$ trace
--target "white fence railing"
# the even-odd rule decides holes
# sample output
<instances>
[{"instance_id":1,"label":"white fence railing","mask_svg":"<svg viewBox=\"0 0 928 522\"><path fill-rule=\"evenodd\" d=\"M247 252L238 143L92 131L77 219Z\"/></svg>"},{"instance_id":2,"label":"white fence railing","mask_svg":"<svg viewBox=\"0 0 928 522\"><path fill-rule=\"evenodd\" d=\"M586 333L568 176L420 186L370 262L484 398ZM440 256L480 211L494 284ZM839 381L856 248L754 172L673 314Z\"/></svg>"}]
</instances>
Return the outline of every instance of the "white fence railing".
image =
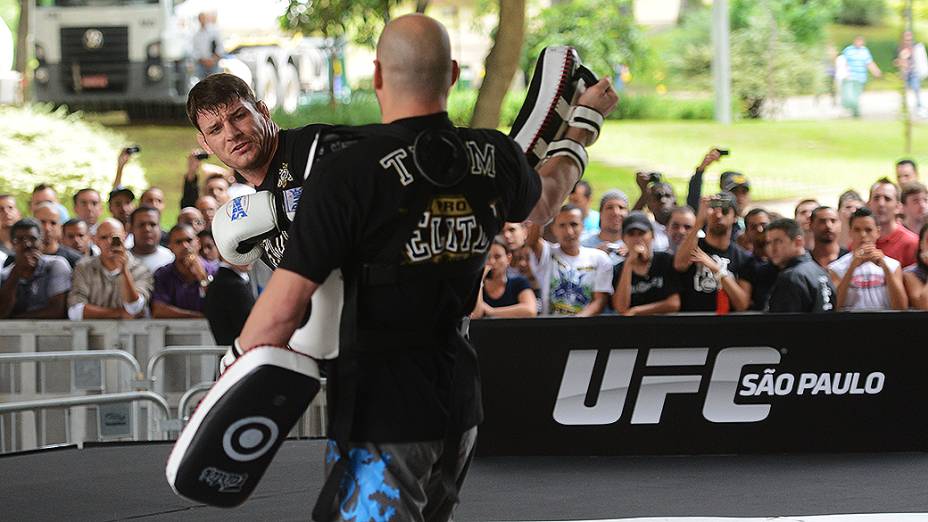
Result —
<instances>
[{"instance_id":1,"label":"white fence railing","mask_svg":"<svg viewBox=\"0 0 928 522\"><path fill-rule=\"evenodd\" d=\"M57 444L91 441L164 439L176 436L195 403L216 377L219 356L225 348L216 347L205 320L136 320L132 321L0 321L0 405L17 404L17 408L0 408L0 453L26 450ZM324 394L320 394L291 435L296 436L321 436L324 432ZM161 411L161 403L144 393L132 395L128 392L151 392L168 405L167 419L164 412L152 413L152 406ZM112 400L124 393L125 401Z\"/></svg>"}]
</instances>

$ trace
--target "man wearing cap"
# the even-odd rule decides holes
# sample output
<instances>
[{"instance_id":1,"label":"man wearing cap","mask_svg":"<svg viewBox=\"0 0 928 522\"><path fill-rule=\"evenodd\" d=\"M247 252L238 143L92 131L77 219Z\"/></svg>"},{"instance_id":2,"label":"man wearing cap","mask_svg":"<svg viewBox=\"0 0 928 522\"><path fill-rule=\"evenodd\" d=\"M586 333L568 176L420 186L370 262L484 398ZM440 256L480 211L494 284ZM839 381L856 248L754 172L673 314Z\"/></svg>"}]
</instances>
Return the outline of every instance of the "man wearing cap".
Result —
<instances>
[{"instance_id":1,"label":"man wearing cap","mask_svg":"<svg viewBox=\"0 0 928 522\"><path fill-rule=\"evenodd\" d=\"M110 215L122 223L123 227L128 230L130 227L130 216L135 207L134 204L135 196L130 188L123 186L117 186L109 193L108 204Z\"/></svg>"},{"instance_id":2,"label":"man wearing cap","mask_svg":"<svg viewBox=\"0 0 928 522\"><path fill-rule=\"evenodd\" d=\"M606 252L614 265L618 264L623 258L627 250L622 240L622 224L629 211L628 206L628 199L623 191L616 189L611 189L602 195L599 208L599 230L594 233L586 233L581 239L581 246L591 248L598 248Z\"/></svg>"},{"instance_id":3,"label":"man wearing cap","mask_svg":"<svg viewBox=\"0 0 928 522\"><path fill-rule=\"evenodd\" d=\"M627 258L615 268L613 278L615 290L612 297L613 308L619 313L627 316L638 315L648 315L672 313L679 311L681 305L679 287L679 277L673 266L674 255L666 252L653 252L651 247L653 240L653 225L648 217L641 212L636 211L628 215L624 220L622 227L622 236L628 250Z\"/></svg>"}]
</instances>

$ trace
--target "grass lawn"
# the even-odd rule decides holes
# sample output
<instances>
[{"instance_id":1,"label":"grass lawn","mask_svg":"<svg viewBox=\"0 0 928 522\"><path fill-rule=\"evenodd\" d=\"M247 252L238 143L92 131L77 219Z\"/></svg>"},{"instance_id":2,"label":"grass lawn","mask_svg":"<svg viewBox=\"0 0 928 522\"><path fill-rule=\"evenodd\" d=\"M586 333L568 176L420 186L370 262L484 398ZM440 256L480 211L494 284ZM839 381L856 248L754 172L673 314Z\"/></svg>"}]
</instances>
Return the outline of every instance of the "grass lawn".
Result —
<instances>
[{"instance_id":1,"label":"grass lawn","mask_svg":"<svg viewBox=\"0 0 928 522\"><path fill-rule=\"evenodd\" d=\"M729 148L732 154L707 172L704 189L707 193L718 189L718 176L724 170L738 170L750 177L756 201L794 199L807 196L828 197L830 204L843 189L854 188L865 193L870 183L881 176L893 176L893 163L904 155L901 123L893 121L862 121L843 120L827 122L784 122L742 121L727 127L708 122L609 121L598 143L590 149L591 164L585 177L593 186L595 195L614 187L622 189L633 199L638 197L633 175L636 170L659 170L674 186L681 202L686 195L688 179L693 169L710 147ZM193 130L186 126L135 126L116 124L109 127L126 135L126 143L137 143L143 148L137 159L145 169L149 183L161 187L169 200L164 223L173 223L177 214L186 155L196 144ZM914 158L920 163L928 162L928 128L916 126L914 130Z\"/></svg>"},{"instance_id":2,"label":"grass lawn","mask_svg":"<svg viewBox=\"0 0 928 522\"><path fill-rule=\"evenodd\" d=\"M718 176L724 170L737 170L747 175L751 181L755 201L793 199L808 196L837 196L843 189L854 188L865 193L871 183L881 176L894 176L894 162L905 155L901 123L893 121L862 121L840 120L825 122L788 122L742 121L726 127L712 122L608 122L599 141L590 151L591 159L599 163L588 175L597 193L614 185L625 189L633 185L631 172L644 169L661 171L675 187L680 198L685 197L687 182L694 169L710 147L728 148L732 154L707 172L703 191L718 191ZM913 158L920 163L928 159L928 134L925 127L916 126L913 131ZM604 168L604 164L626 169Z\"/></svg>"}]
</instances>

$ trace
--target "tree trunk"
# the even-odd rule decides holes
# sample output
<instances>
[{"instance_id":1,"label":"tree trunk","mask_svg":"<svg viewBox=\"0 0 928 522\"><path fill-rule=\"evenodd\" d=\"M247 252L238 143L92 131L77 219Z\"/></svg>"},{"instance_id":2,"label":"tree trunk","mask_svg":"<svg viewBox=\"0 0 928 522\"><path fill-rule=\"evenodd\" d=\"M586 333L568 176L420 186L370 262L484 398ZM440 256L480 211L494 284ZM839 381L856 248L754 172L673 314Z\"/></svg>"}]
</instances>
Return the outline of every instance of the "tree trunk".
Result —
<instances>
[{"instance_id":1,"label":"tree trunk","mask_svg":"<svg viewBox=\"0 0 928 522\"><path fill-rule=\"evenodd\" d=\"M416 3L416 7L415 12L420 14L424 14L430 3L430 0L417 0Z\"/></svg>"},{"instance_id":2,"label":"tree trunk","mask_svg":"<svg viewBox=\"0 0 928 522\"><path fill-rule=\"evenodd\" d=\"M500 111L505 95L508 90L518 66L525 33L525 0L499 0L499 22L493 46L486 59L486 74L479 91L471 123L472 128L496 128L500 121Z\"/></svg>"},{"instance_id":3,"label":"tree trunk","mask_svg":"<svg viewBox=\"0 0 928 522\"><path fill-rule=\"evenodd\" d=\"M29 30L30 0L20 0L20 9L16 38L15 59L14 69L19 72L25 74L30 54L29 49Z\"/></svg>"}]
</instances>

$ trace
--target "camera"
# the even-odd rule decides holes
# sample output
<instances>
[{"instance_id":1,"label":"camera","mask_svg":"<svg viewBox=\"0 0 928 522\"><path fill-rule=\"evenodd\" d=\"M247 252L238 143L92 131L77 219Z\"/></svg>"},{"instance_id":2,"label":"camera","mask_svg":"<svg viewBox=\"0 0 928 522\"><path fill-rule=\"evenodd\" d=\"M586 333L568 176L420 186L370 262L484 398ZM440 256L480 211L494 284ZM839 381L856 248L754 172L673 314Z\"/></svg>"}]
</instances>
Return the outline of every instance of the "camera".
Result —
<instances>
[{"instance_id":1,"label":"camera","mask_svg":"<svg viewBox=\"0 0 928 522\"><path fill-rule=\"evenodd\" d=\"M124 149L127 154L133 154L137 153L141 150L139 145L133 145Z\"/></svg>"},{"instance_id":2,"label":"camera","mask_svg":"<svg viewBox=\"0 0 928 522\"><path fill-rule=\"evenodd\" d=\"M209 154L205 152L200 152L195 155L196 160L205 160L209 158Z\"/></svg>"},{"instance_id":3,"label":"camera","mask_svg":"<svg viewBox=\"0 0 928 522\"><path fill-rule=\"evenodd\" d=\"M662 181L662 177L661 173L657 172L651 172L649 173L648 174L648 182L651 183L659 183Z\"/></svg>"},{"instance_id":4,"label":"camera","mask_svg":"<svg viewBox=\"0 0 928 522\"><path fill-rule=\"evenodd\" d=\"M731 152L727 149L716 149L720 156L728 156L730 153Z\"/></svg>"},{"instance_id":5,"label":"camera","mask_svg":"<svg viewBox=\"0 0 928 522\"><path fill-rule=\"evenodd\" d=\"M111 247L122 247L123 244L121 238L117 236L115 236L111 238L110 243Z\"/></svg>"}]
</instances>

